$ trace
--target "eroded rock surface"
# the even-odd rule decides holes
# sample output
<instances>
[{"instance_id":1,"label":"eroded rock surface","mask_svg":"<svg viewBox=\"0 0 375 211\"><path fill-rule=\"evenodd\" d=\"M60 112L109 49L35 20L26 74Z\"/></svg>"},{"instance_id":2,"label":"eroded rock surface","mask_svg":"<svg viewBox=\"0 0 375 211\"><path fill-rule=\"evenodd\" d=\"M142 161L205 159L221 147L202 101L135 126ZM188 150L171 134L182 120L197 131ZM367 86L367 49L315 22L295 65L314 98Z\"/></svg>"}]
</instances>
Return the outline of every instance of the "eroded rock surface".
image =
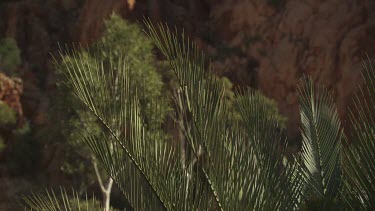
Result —
<instances>
[{"instance_id":1,"label":"eroded rock surface","mask_svg":"<svg viewBox=\"0 0 375 211\"><path fill-rule=\"evenodd\" d=\"M21 119L23 116L22 104L21 103L20 98L22 94L23 90L23 84L21 79L19 78L11 78L0 72L0 101L4 102L5 103L11 108L15 111L17 112L19 118Z\"/></svg>"},{"instance_id":2,"label":"eroded rock surface","mask_svg":"<svg viewBox=\"0 0 375 211\"><path fill-rule=\"evenodd\" d=\"M278 101L281 112L288 117L288 133L292 138L298 134L299 126L298 100L296 90L300 77L305 74L311 75L315 82L326 86L335 98L340 113L344 114L351 101L352 96L361 80L360 71L362 70L361 59L366 51L370 56L374 56L375 50L375 6L373 1L353 1L331 0L326 1L312 0L303 1L297 0L289 0L279 6L273 6L262 1L252 0L254 1L227 0L213 6L211 15L216 28L216 32L229 46L240 49L249 58L253 58L259 63L255 69L257 85L260 90L268 96Z\"/></svg>"},{"instance_id":3,"label":"eroded rock surface","mask_svg":"<svg viewBox=\"0 0 375 211\"><path fill-rule=\"evenodd\" d=\"M347 107L350 103L352 95L360 81L361 59L366 51L372 57L375 53L375 3L371 0L352 1L342 0L287 0L266 1L260 0L158 0L150 1L116 0L103 1L95 0L53 0L49 1L33 0L21 0L8 3L0 9L0 31L9 36L16 38L23 51L23 59L30 69L33 80L24 77L25 87L25 102L29 102L24 112L33 115L31 111L42 111L48 108L48 90L54 83L52 66L48 56L50 52L54 53L58 50L57 43L80 42L84 45L92 43L100 34L103 24L103 19L114 11L134 20L142 20L143 16L148 16L157 21L164 21L185 29L194 40L213 57L212 61L217 72L228 77L238 85L248 85L259 88L264 94L277 100L281 112L288 117L288 135L293 138L298 132L299 117L296 90L300 77L306 74L311 75L316 82L325 85L333 94L341 114L345 113ZM39 91L37 103L32 100L33 94L27 90Z\"/></svg>"}]
</instances>

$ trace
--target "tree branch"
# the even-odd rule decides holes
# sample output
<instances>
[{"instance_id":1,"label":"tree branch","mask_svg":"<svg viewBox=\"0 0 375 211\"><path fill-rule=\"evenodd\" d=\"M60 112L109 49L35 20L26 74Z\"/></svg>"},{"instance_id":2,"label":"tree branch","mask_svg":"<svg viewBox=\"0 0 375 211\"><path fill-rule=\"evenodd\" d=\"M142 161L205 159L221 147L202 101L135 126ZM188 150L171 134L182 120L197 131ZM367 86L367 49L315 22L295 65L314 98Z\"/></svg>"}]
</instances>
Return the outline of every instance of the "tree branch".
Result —
<instances>
[{"instance_id":1,"label":"tree branch","mask_svg":"<svg viewBox=\"0 0 375 211\"><path fill-rule=\"evenodd\" d=\"M96 159L93 157L92 156L92 160L95 171L100 187L102 191L103 192L107 192L108 188L107 190L104 185L100 174L98 168ZM109 184L108 185L109 187Z\"/></svg>"}]
</instances>

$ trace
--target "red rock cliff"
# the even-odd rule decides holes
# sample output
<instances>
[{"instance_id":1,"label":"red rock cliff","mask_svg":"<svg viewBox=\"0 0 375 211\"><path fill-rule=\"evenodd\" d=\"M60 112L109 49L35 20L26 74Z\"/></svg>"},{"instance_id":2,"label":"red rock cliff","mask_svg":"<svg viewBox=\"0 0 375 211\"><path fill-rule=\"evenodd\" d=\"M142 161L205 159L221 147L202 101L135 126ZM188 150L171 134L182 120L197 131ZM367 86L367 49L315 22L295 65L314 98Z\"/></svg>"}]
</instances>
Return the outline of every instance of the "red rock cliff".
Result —
<instances>
[{"instance_id":1,"label":"red rock cliff","mask_svg":"<svg viewBox=\"0 0 375 211\"><path fill-rule=\"evenodd\" d=\"M49 52L55 53L58 43L73 42L91 43L99 36L103 21L111 12L115 11L130 19L142 19L142 16L151 16L152 19L164 21L184 27L189 33L208 53L214 57L213 61L218 73L230 77L236 84L256 86L266 95L276 100L282 113L288 117L288 135L294 138L298 133L299 116L296 89L302 74L311 74L315 81L326 86L333 94L341 114L345 113L347 107L350 103L352 95L360 81L360 61L366 51L372 57L375 53L375 3L371 0L287 0L272 1L254 0L193 0L189 1L177 0L132 1L124 0L110 0L106 1L94 0L53 0L49 1L33 0L21 0L5 4L0 11L0 31L8 35L16 38L23 51L23 58L33 77L24 78L26 99L40 98L38 102L27 105L26 114L33 115L31 111L48 109L44 99L48 99L48 88L54 83L49 59ZM42 93L37 95L30 93L36 91Z\"/></svg>"},{"instance_id":2,"label":"red rock cliff","mask_svg":"<svg viewBox=\"0 0 375 211\"><path fill-rule=\"evenodd\" d=\"M340 113L344 114L351 101L352 95L357 88L361 80L360 72L362 68L360 64L365 51L371 56L375 55L375 1L311 0L304 1L296 0L281 1L280 5L275 7L262 1L223 0L220 4L213 5L211 14L215 27L216 33L231 46L240 48L247 56L255 59L258 63L256 80L259 88L268 96L277 100L281 112L289 117L288 128L289 136L295 136L298 132L299 118L297 96L295 91L300 77L305 74L312 76L315 82L322 84L332 92L337 104ZM246 41L250 42L247 46Z\"/></svg>"}]
</instances>

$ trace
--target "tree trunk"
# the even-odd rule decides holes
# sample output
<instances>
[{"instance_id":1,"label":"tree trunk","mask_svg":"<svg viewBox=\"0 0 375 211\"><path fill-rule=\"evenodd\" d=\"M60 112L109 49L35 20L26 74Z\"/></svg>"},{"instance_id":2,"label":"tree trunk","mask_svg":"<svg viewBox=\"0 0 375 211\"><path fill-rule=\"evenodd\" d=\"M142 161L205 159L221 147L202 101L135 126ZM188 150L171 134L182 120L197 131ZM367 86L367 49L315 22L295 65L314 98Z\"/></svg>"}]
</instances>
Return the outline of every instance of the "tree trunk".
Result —
<instances>
[{"instance_id":1,"label":"tree trunk","mask_svg":"<svg viewBox=\"0 0 375 211\"><path fill-rule=\"evenodd\" d=\"M107 183L106 186L104 185L100 174L98 169L97 162L94 158L93 161L93 163L95 171L100 187L102 194L103 201L102 201L104 209L104 211L109 211L110 207L110 199L113 182L113 180L111 177L109 178Z\"/></svg>"},{"instance_id":2,"label":"tree trunk","mask_svg":"<svg viewBox=\"0 0 375 211\"><path fill-rule=\"evenodd\" d=\"M103 198L104 210L105 211L109 211L110 207L110 199L111 191L113 183L113 179L111 178L110 177L107 184L107 188L106 188L104 193L102 189Z\"/></svg>"}]
</instances>

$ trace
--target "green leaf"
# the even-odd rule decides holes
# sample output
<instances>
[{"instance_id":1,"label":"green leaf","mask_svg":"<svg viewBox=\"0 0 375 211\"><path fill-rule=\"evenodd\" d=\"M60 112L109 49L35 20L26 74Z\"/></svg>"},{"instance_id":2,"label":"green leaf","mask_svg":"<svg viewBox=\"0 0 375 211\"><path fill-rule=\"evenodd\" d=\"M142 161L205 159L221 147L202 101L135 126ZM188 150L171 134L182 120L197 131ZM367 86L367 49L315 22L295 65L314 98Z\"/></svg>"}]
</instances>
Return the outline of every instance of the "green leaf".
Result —
<instances>
[{"instance_id":1,"label":"green leaf","mask_svg":"<svg viewBox=\"0 0 375 211\"><path fill-rule=\"evenodd\" d=\"M343 154L343 161L345 180L344 198L349 206L353 209L360 210L375 210L375 126L375 121L374 117L375 111L375 73L370 60L368 57L368 61L363 61L363 65L365 70L363 73L364 85L361 87L354 100L354 107L351 109L350 118L353 128L352 132L347 136L347 146Z\"/></svg>"},{"instance_id":2,"label":"green leaf","mask_svg":"<svg viewBox=\"0 0 375 211\"><path fill-rule=\"evenodd\" d=\"M302 157L305 168L302 168L307 184L308 189L310 189L314 192L313 197L317 196L320 198L328 197L333 199L337 194L340 187L341 172L340 167L340 159L342 134L341 123L334 103L332 98L325 88L315 88L312 79L308 78L303 78L302 84L299 88L300 109L302 126L301 131L303 140L302 145Z\"/></svg>"},{"instance_id":3,"label":"green leaf","mask_svg":"<svg viewBox=\"0 0 375 211\"><path fill-rule=\"evenodd\" d=\"M65 189L61 188L59 194L54 191L46 191L46 194L33 193L32 195L28 196L23 196L22 199L25 206L25 210L29 210L31 211L35 210L40 211L85 211L100 210L103 208L97 200L93 197L92 199L88 199L87 194L84 199L81 199L76 191L73 190L71 196L68 195Z\"/></svg>"},{"instance_id":4,"label":"green leaf","mask_svg":"<svg viewBox=\"0 0 375 211\"><path fill-rule=\"evenodd\" d=\"M163 142L157 141L163 136L162 132L145 127L145 123L141 111L139 96L143 93L130 85L130 74L124 60L119 59L116 64L112 63L105 67L100 59L88 64L86 60L80 58L81 55L73 51L72 56L76 65L70 65L59 69L64 70L68 83L72 88L75 94L80 100L97 118L105 131L100 135L91 134L90 131L82 131L82 138L118 186L131 205L136 210L165 209L171 210L185 208L189 210L200 209L206 209L205 203L210 200L203 200L206 190L198 175L190 173L193 177L187 177L188 170L183 168L180 162L179 153L174 146L168 146ZM150 112L161 115L161 113L157 98L150 102Z\"/></svg>"},{"instance_id":5,"label":"green leaf","mask_svg":"<svg viewBox=\"0 0 375 211\"><path fill-rule=\"evenodd\" d=\"M248 144L247 148L253 148L254 153L248 155L253 156L254 161L258 171L255 178L257 186L250 197L261 205L253 207L254 210L264 209L269 210L289 210L297 208L302 195L301 176L297 173L298 166L295 162L287 163L285 167L283 163L287 141L283 139L278 126L278 122L273 115L268 115L268 103L262 100L263 96L258 92L248 89L242 97L237 99L237 103L247 135Z\"/></svg>"},{"instance_id":6,"label":"green leaf","mask_svg":"<svg viewBox=\"0 0 375 211\"><path fill-rule=\"evenodd\" d=\"M277 136L275 124L271 119L272 124L258 124L253 132L263 135L254 137L249 133L250 129L231 119L231 114L226 106L225 90L223 84L209 72L211 67L205 64L206 60L204 55L184 34L177 36L170 31L167 26L159 24L157 29L148 21L146 21L147 33L169 62L180 85L176 100L179 115L182 119L180 126L197 161L197 165L203 176L210 187L211 195L215 202L210 209L231 210L239 210L280 209L295 208L298 203L299 194L292 189L299 190L297 182L293 184L294 170L281 170L282 157L277 150L279 150ZM246 126L248 122L248 109L244 107L242 114ZM266 113L260 113L260 119L266 119ZM278 172L282 172L280 181ZM290 190L290 197L285 197ZM265 147L271 147L268 151ZM261 106L266 106L260 102ZM263 141L268 143L263 145ZM281 203L278 199L283 199ZM282 191L283 187L287 190ZM240 101L244 103L248 101ZM267 197L271 195L275 197Z\"/></svg>"}]
</instances>

